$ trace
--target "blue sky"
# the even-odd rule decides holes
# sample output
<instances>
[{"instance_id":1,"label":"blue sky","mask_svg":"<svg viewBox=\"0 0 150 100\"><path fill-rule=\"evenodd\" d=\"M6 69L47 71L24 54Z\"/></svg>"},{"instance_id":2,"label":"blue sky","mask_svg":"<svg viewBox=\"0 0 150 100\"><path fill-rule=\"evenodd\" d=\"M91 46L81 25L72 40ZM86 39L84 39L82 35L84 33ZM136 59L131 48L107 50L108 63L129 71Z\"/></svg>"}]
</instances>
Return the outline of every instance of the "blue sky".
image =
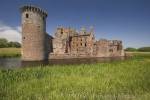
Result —
<instances>
[{"instance_id":1,"label":"blue sky","mask_svg":"<svg viewBox=\"0 0 150 100\"><path fill-rule=\"evenodd\" d=\"M90 26L94 26L95 31L95 35L97 39L101 38L112 39L118 39L123 41L124 45L124 47L136 47L150 46L150 0L1 0L0 7L0 37L4 36L5 33L7 33L6 37L10 37L17 38L17 36L13 35L7 36L10 35L6 32L12 32L16 31L16 34L20 32L21 19L21 15L19 9L20 6L26 4L31 4L36 5L42 8L48 12L47 25L47 32L52 35L55 31L57 26L61 25L62 26L69 27L69 26L74 28L78 30L83 26L89 28ZM5 30L8 29L12 31L8 31L8 30L4 32L4 28Z\"/></svg>"}]
</instances>

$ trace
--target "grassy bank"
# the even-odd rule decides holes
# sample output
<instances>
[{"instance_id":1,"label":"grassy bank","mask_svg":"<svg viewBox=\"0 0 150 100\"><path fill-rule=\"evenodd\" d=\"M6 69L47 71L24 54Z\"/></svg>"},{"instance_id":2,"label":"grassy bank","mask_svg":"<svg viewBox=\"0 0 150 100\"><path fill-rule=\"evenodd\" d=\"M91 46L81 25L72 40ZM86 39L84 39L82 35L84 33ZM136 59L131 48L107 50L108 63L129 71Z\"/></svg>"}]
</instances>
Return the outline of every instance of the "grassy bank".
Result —
<instances>
[{"instance_id":1,"label":"grassy bank","mask_svg":"<svg viewBox=\"0 0 150 100\"><path fill-rule=\"evenodd\" d=\"M0 57L4 58L7 57L20 57L21 55L21 50L20 49L22 48L0 48Z\"/></svg>"},{"instance_id":2,"label":"grassy bank","mask_svg":"<svg viewBox=\"0 0 150 100\"><path fill-rule=\"evenodd\" d=\"M0 70L0 100L149 100L150 98L150 54L135 54L135 56L131 59L123 61L119 61L110 63L85 64L77 65L55 65L51 67L49 66L39 66L32 68L27 68L8 70Z\"/></svg>"}]
</instances>

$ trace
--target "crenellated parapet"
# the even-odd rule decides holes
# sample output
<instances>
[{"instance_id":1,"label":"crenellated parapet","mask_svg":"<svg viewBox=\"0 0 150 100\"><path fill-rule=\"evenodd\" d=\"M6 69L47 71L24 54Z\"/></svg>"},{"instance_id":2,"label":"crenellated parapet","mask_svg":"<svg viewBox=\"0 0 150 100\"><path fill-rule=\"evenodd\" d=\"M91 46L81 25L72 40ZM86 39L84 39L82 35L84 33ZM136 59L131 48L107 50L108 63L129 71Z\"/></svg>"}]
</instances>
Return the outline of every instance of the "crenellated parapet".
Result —
<instances>
[{"instance_id":1,"label":"crenellated parapet","mask_svg":"<svg viewBox=\"0 0 150 100\"><path fill-rule=\"evenodd\" d=\"M33 5L25 5L21 7L20 8L21 12L29 11L34 12L40 13L39 14L44 16L45 17L49 16L48 15L48 13L40 8L41 7L37 7Z\"/></svg>"}]
</instances>

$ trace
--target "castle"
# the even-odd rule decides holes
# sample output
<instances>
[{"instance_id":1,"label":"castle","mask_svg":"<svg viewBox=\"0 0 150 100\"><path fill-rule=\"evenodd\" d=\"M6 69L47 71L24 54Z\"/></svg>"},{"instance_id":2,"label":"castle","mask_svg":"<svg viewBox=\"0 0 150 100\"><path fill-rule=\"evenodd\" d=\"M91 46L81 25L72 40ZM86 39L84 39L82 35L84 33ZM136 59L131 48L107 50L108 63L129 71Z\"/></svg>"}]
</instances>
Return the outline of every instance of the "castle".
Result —
<instances>
[{"instance_id":1,"label":"castle","mask_svg":"<svg viewBox=\"0 0 150 100\"><path fill-rule=\"evenodd\" d=\"M104 39L96 40L94 36L93 28L91 28L89 32L84 28L82 28L79 32L71 28L58 27L53 37L46 33L46 24L47 12L43 11L41 8L31 5L21 6L22 18L22 60L32 61L36 60L55 59L61 59L78 58L107 57L119 57L124 56L124 52L122 44L122 41L118 40L108 40Z\"/></svg>"}]
</instances>

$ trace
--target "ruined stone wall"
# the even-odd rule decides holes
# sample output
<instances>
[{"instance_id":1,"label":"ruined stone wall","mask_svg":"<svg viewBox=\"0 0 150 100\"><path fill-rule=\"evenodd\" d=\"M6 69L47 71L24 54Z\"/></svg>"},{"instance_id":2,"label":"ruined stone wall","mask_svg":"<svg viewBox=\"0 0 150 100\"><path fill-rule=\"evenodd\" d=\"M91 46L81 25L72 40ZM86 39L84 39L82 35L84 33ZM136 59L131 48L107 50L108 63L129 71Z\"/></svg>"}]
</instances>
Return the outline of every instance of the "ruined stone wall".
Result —
<instances>
[{"instance_id":1,"label":"ruined stone wall","mask_svg":"<svg viewBox=\"0 0 150 100\"><path fill-rule=\"evenodd\" d=\"M109 43L109 56L113 57L114 56L125 56L123 55L122 54L123 50L122 41L116 40L110 40Z\"/></svg>"},{"instance_id":2,"label":"ruined stone wall","mask_svg":"<svg viewBox=\"0 0 150 100\"><path fill-rule=\"evenodd\" d=\"M93 55L97 57L108 57L109 56L108 49L109 48L108 45L108 41L106 40L98 40L100 41L96 41L94 45L94 49L93 47L94 50Z\"/></svg>"},{"instance_id":3,"label":"ruined stone wall","mask_svg":"<svg viewBox=\"0 0 150 100\"><path fill-rule=\"evenodd\" d=\"M46 49L48 49L44 52L48 51L47 52L46 54L48 54L52 52L53 52L53 42L52 44L53 37L51 36L47 33L46 34Z\"/></svg>"},{"instance_id":4,"label":"ruined stone wall","mask_svg":"<svg viewBox=\"0 0 150 100\"><path fill-rule=\"evenodd\" d=\"M93 51L93 47L92 49L93 45L93 41L91 36L89 35L91 34L86 34L88 35L82 35L74 36L72 37L71 46L71 53L72 55L81 56L91 56Z\"/></svg>"},{"instance_id":5,"label":"ruined stone wall","mask_svg":"<svg viewBox=\"0 0 150 100\"><path fill-rule=\"evenodd\" d=\"M58 54L64 54L65 52L66 41L56 38L54 39L53 40L53 53Z\"/></svg>"},{"instance_id":6,"label":"ruined stone wall","mask_svg":"<svg viewBox=\"0 0 150 100\"><path fill-rule=\"evenodd\" d=\"M70 29L64 28L58 28L55 34L55 36L53 40L53 53L50 54L51 58L73 58L96 57L110 57L119 56L123 56L124 53L123 52L122 41L114 40L109 40L103 39L96 41L93 33L84 31L79 32L79 33L69 28Z\"/></svg>"},{"instance_id":7,"label":"ruined stone wall","mask_svg":"<svg viewBox=\"0 0 150 100\"><path fill-rule=\"evenodd\" d=\"M69 30L62 28L57 28L53 41L53 53L55 54L59 54L57 55L61 54L65 54L68 50L67 45L67 41L69 41Z\"/></svg>"},{"instance_id":8,"label":"ruined stone wall","mask_svg":"<svg viewBox=\"0 0 150 100\"><path fill-rule=\"evenodd\" d=\"M114 40L110 40L102 39L100 40L95 42L93 48L93 56L100 57L111 57L124 56L124 52L122 44L122 41Z\"/></svg>"}]
</instances>

